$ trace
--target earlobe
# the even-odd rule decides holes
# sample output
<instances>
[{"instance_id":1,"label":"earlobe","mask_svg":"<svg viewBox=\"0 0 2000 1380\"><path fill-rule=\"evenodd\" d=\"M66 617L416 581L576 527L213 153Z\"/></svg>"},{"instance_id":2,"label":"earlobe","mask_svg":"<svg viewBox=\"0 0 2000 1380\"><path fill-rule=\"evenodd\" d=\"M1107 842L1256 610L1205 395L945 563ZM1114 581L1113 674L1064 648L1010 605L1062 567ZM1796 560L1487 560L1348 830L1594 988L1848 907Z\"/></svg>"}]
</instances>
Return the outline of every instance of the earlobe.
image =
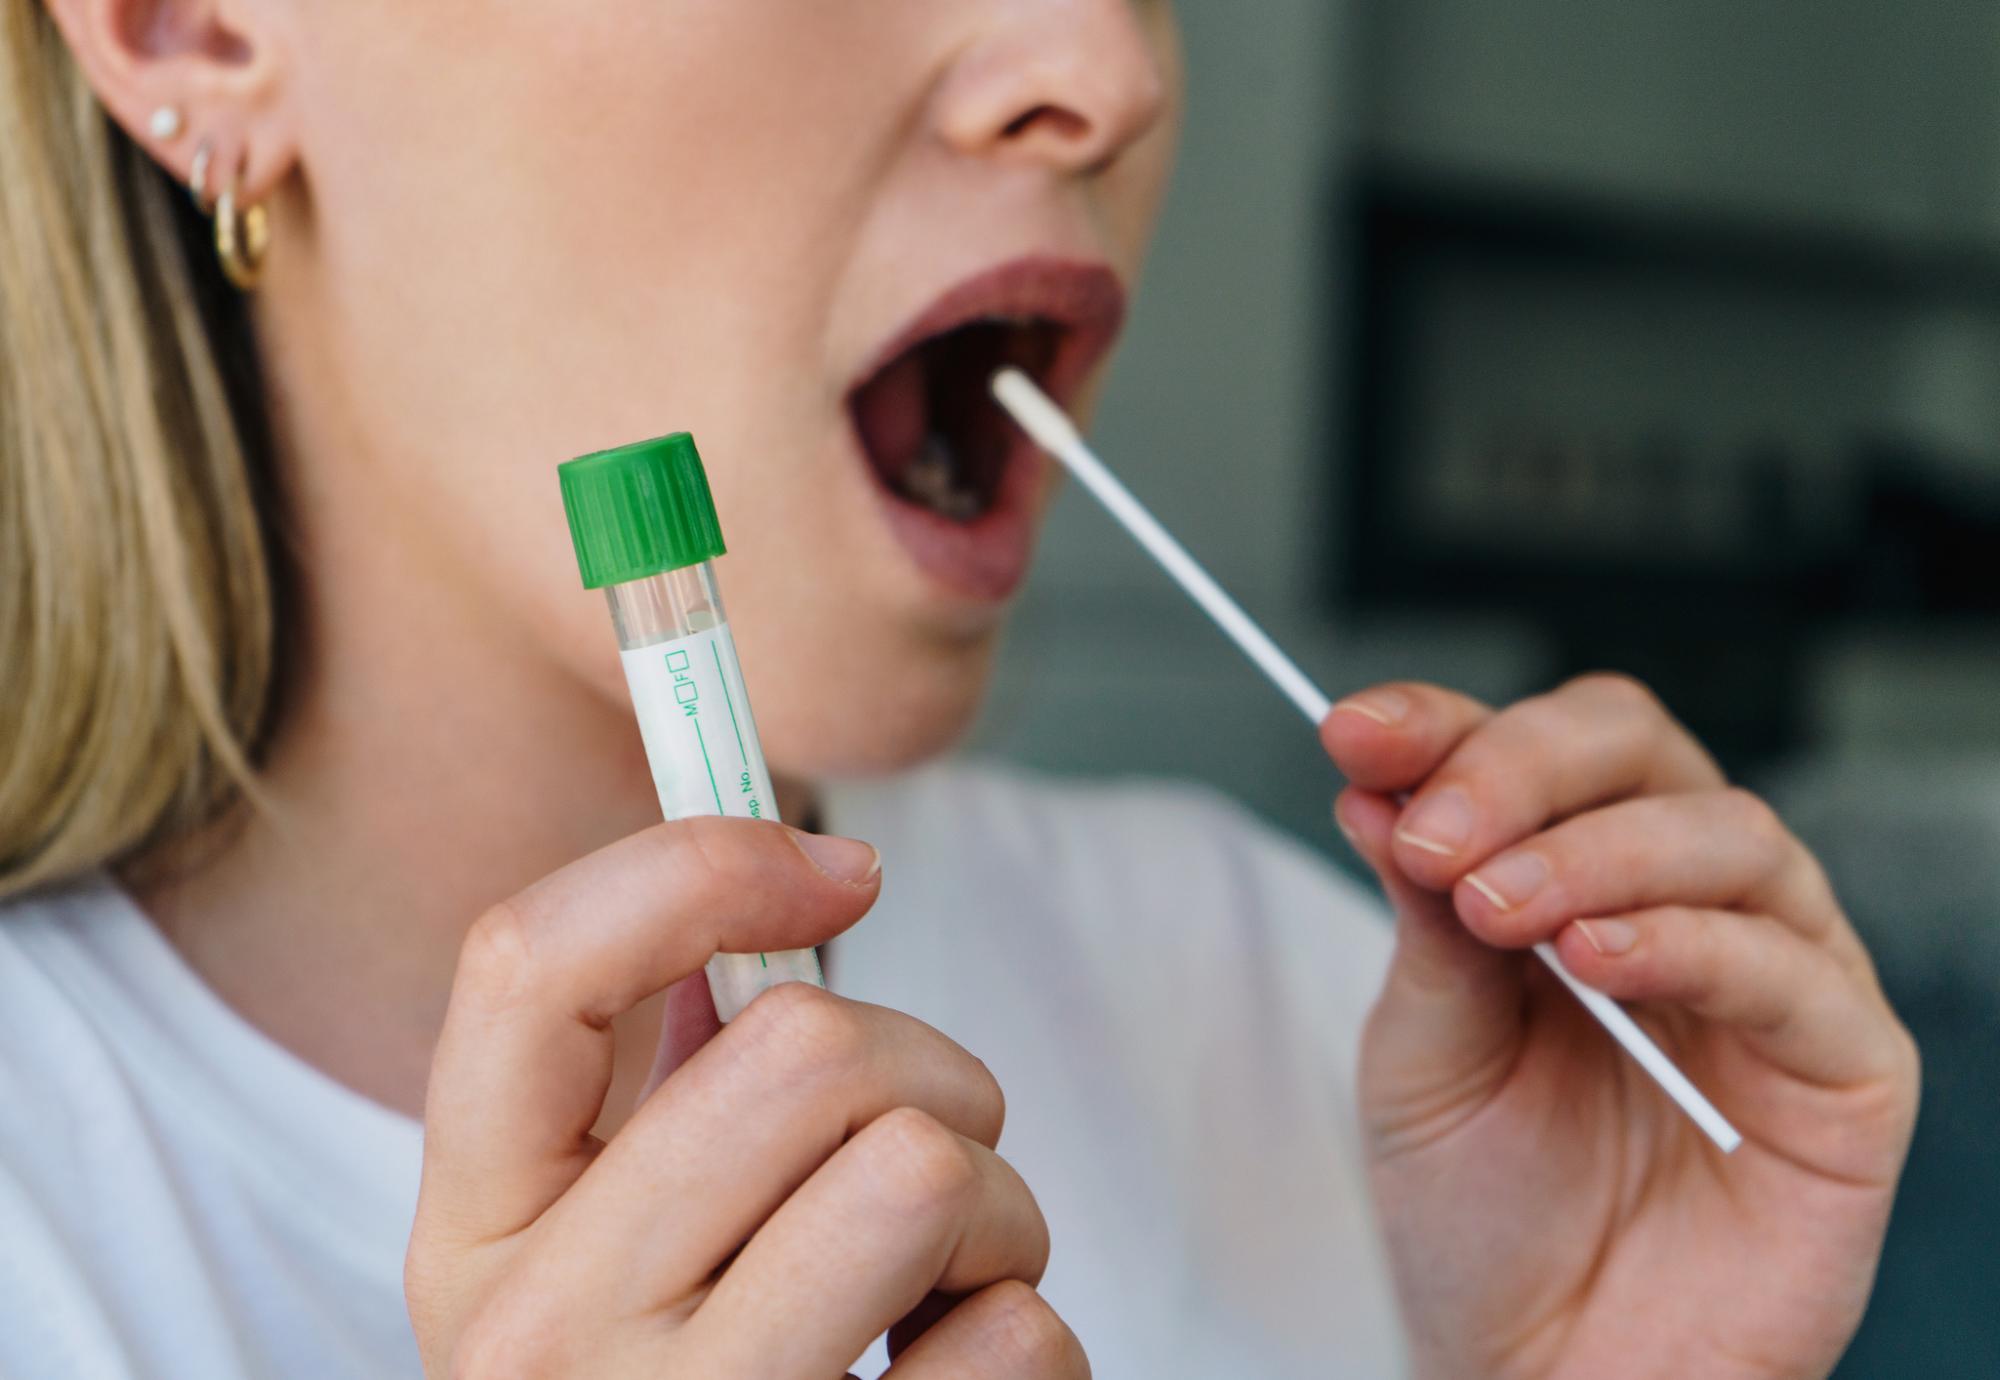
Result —
<instances>
[{"instance_id":1,"label":"earlobe","mask_svg":"<svg viewBox=\"0 0 2000 1380\"><path fill-rule=\"evenodd\" d=\"M99 102L128 135L183 184L195 187L198 173L205 173L204 209L213 204L225 179L241 177L241 198L259 202L290 170L296 156L279 82L280 63L276 33L260 27L258 9L221 0L44 0L45 6Z\"/></svg>"}]
</instances>

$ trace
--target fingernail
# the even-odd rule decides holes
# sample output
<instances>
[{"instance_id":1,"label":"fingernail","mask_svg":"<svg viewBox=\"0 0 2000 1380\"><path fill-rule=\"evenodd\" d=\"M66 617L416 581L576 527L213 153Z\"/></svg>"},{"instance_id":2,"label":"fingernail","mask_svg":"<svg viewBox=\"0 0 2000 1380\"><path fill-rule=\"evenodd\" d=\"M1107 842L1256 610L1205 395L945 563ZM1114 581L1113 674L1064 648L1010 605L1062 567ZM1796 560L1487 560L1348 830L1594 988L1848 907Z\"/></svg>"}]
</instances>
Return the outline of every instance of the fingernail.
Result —
<instances>
[{"instance_id":1,"label":"fingernail","mask_svg":"<svg viewBox=\"0 0 2000 1380\"><path fill-rule=\"evenodd\" d=\"M1630 952L1636 945L1638 935L1636 927L1630 922L1614 919L1586 920L1573 921L1574 926L1600 955L1617 956Z\"/></svg>"},{"instance_id":2,"label":"fingernail","mask_svg":"<svg viewBox=\"0 0 2000 1380\"><path fill-rule=\"evenodd\" d=\"M1342 816L1337 803L1332 812L1333 820L1340 832L1357 852L1361 851L1361 842L1357 831L1348 824Z\"/></svg>"},{"instance_id":3,"label":"fingernail","mask_svg":"<svg viewBox=\"0 0 2000 1380\"><path fill-rule=\"evenodd\" d=\"M1547 881L1549 870L1547 863L1540 855L1530 852L1510 854L1490 862L1464 880L1501 911L1510 911L1528 903Z\"/></svg>"},{"instance_id":4,"label":"fingernail","mask_svg":"<svg viewBox=\"0 0 2000 1380\"><path fill-rule=\"evenodd\" d=\"M1396 832L1396 837L1407 844L1441 856L1455 856L1470 839L1475 824L1470 800L1457 787L1449 787L1426 799Z\"/></svg>"},{"instance_id":5,"label":"fingernail","mask_svg":"<svg viewBox=\"0 0 2000 1380\"><path fill-rule=\"evenodd\" d=\"M1393 726L1406 716L1410 706L1406 696L1391 690L1375 690L1349 698L1336 705L1333 712L1348 712L1358 714L1386 727Z\"/></svg>"},{"instance_id":6,"label":"fingernail","mask_svg":"<svg viewBox=\"0 0 2000 1380\"><path fill-rule=\"evenodd\" d=\"M817 835L794 829L790 831L794 842L813 864L826 876L845 885L857 886L872 880L881 869L880 853L873 846L857 840L836 836Z\"/></svg>"}]
</instances>

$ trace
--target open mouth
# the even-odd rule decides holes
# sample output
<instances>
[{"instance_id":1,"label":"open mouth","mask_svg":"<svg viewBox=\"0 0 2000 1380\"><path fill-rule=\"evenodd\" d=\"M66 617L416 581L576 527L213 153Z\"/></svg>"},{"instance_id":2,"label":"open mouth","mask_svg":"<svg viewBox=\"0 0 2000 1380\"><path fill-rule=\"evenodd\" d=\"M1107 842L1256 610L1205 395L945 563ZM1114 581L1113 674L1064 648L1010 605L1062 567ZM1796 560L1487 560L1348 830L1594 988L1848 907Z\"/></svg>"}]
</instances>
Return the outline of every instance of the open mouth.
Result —
<instances>
[{"instance_id":1,"label":"open mouth","mask_svg":"<svg viewBox=\"0 0 2000 1380\"><path fill-rule=\"evenodd\" d=\"M1070 328L1046 317L980 317L923 339L890 360L851 394L850 408L863 452L886 489L897 499L961 526L975 523L995 507L1008 467L1022 450L1021 436L991 397L989 383L995 372L1010 365L1046 382Z\"/></svg>"},{"instance_id":2,"label":"open mouth","mask_svg":"<svg viewBox=\"0 0 2000 1380\"><path fill-rule=\"evenodd\" d=\"M902 332L886 342L845 398L854 449L869 472L890 537L939 590L989 608L1010 596L1027 573L1051 467L990 396L993 373L1010 365L1032 376L1059 405L1068 407L1117 337L1126 310L1123 285L1108 265L1048 256L1026 256L980 272L946 292Z\"/></svg>"}]
</instances>

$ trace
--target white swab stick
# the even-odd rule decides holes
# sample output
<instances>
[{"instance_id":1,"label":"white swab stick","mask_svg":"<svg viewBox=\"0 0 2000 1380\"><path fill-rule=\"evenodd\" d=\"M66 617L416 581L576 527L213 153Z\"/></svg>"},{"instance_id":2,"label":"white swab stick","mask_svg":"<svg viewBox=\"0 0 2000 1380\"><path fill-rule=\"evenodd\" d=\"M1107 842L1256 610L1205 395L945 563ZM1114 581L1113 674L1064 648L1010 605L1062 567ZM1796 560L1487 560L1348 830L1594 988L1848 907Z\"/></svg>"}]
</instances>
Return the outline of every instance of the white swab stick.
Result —
<instances>
[{"instance_id":1,"label":"white swab stick","mask_svg":"<svg viewBox=\"0 0 2000 1380\"><path fill-rule=\"evenodd\" d=\"M1299 709L1316 727L1331 712L1332 703L1296 664L1125 487L1091 451L1066 414L1021 371L1010 368L996 373L991 386L997 399L1039 446L1063 463Z\"/></svg>"},{"instance_id":2,"label":"white swab stick","mask_svg":"<svg viewBox=\"0 0 2000 1380\"><path fill-rule=\"evenodd\" d=\"M1551 942L1536 944L1534 952L1645 1071L1725 1155L1736 1151L1743 1137L1614 1000L1578 980L1565 967Z\"/></svg>"},{"instance_id":3,"label":"white swab stick","mask_svg":"<svg viewBox=\"0 0 2000 1380\"><path fill-rule=\"evenodd\" d=\"M1328 697L1144 507L1090 449L1068 416L1025 374L1009 367L993 376L992 394L1036 443L1065 466L1142 545L1317 729L1334 707ZM1565 968L1551 943L1536 944L1534 952L1659 1086L1726 1155L1741 1145L1740 1134L1612 999L1580 982Z\"/></svg>"}]
</instances>

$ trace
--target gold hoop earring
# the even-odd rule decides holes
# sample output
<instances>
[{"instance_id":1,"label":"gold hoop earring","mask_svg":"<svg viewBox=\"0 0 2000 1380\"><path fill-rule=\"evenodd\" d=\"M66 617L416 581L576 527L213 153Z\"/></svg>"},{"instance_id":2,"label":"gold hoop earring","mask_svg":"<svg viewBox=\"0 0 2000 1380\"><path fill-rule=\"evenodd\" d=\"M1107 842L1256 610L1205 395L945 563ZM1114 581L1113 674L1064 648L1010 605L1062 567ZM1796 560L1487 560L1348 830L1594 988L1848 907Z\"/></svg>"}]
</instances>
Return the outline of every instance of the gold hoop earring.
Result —
<instances>
[{"instance_id":1,"label":"gold hoop earring","mask_svg":"<svg viewBox=\"0 0 2000 1380\"><path fill-rule=\"evenodd\" d=\"M269 244L268 216L262 204L239 208L238 203L241 181L240 175L231 178L217 202L214 218L215 251L225 276L232 285L245 293L254 290L259 282Z\"/></svg>"}]
</instances>

